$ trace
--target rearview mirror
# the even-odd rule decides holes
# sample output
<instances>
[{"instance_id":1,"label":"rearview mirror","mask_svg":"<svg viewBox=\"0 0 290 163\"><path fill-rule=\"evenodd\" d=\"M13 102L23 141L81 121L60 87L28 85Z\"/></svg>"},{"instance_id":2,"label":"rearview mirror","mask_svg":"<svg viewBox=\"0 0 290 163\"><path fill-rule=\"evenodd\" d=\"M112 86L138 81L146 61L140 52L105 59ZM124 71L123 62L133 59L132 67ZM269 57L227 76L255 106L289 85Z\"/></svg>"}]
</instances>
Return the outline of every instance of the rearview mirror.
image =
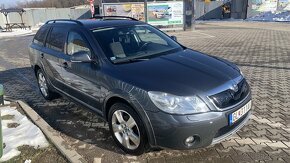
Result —
<instances>
[{"instance_id":1,"label":"rearview mirror","mask_svg":"<svg viewBox=\"0 0 290 163\"><path fill-rule=\"evenodd\" d=\"M92 60L88 52L84 51L79 51L81 52L77 52L73 54L71 58L71 62L86 62L84 63L92 62Z\"/></svg>"},{"instance_id":2,"label":"rearview mirror","mask_svg":"<svg viewBox=\"0 0 290 163\"><path fill-rule=\"evenodd\" d=\"M172 40L173 39L175 41L177 41L177 37L175 36L170 36Z\"/></svg>"}]
</instances>

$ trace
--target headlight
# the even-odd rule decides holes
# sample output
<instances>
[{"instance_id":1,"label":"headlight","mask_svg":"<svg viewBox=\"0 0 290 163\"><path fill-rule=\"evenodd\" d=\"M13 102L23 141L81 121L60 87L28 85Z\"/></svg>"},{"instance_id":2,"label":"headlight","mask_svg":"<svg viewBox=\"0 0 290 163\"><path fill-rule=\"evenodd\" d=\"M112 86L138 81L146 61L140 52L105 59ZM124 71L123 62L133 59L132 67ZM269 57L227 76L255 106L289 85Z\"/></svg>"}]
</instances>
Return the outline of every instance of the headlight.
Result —
<instances>
[{"instance_id":1,"label":"headlight","mask_svg":"<svg viewBox=\"0 0 290 163\"><path fill-rule=\"evenodd\" d=\"M244 76L242 71L241 70L238 66L236 66L238 70L242 77L243 76Z\"/></svg>"},{"instance_id":2,"label":"headlight","mask_svg":"<svg viewBox=\"0 0 290 163\"><path fill-rule=\"evenodd\" d=\"M206 105L199 97L195 96L183 97L185 96L177 96L166 93L160 92L149 91L148 94L153 103L160 109L164 111L164 112L176 114L188 114L205 112L209 111L208 107Z\"/></svg>"}]
</instances>

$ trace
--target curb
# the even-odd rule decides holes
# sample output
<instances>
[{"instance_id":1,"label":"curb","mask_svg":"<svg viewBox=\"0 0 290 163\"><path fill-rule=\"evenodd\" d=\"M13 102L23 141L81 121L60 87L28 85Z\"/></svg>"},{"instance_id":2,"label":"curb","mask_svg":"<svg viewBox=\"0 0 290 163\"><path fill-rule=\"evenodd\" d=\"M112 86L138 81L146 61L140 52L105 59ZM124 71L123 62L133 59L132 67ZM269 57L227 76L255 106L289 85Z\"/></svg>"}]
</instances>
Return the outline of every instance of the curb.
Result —
<instances>
[{"instance_id":1,"label":"curb","mask_svg":"<svg viewBox=\"0 0 290 163\"><path fill-rule=\"evenodd\" d=\"M25 112L30 118L42 131L46 136L65 157L68 160L72 163L87 163L87 161L79 154L74 150L64 145L64 140L61 136L60 138L60 133L52 128L45 120L41 117L28 105L24 102L20 100L16 101Z\"/></svg>"}]
</instances>

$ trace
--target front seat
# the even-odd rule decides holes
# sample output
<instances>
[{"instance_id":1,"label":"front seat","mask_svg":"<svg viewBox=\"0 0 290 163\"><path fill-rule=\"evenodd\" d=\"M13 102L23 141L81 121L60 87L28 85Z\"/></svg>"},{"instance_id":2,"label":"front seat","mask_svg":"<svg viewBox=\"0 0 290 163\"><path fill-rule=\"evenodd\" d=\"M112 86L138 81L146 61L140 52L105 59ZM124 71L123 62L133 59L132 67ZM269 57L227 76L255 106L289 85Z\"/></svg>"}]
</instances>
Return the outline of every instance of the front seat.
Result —
<instances>
[{"instance_id":1,"label":"front seat","mask_svg":"<svg viewBox=\"0 0 290 163\"><path fill-rule=\"evenodd\" d=\"M110 42L110 47L114 56L118 58L125 58L126 56L123 48L121 43L119 42L112 42L111 44Z\"/></svg>"}]
</instances>

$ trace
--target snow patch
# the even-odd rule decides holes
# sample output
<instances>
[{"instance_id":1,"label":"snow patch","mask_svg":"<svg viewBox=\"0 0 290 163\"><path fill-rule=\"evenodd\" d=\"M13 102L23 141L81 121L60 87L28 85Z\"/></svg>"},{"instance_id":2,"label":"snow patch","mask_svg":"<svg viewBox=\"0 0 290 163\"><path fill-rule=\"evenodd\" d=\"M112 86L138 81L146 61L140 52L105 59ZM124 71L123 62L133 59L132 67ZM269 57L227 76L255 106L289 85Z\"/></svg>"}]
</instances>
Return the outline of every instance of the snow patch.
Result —
<instances>
[{"instance_id":1,"label":"snow patch","mask_svg":"<svg viewBox=\"0 0 290 163\"><path fill-rule=\"evenodd\" d=\"M50 145L49 144L46 139L41 130L31 122L28 118L17 111L15 107L4 106L6 107L1 107L1 116L10 115L14 115L14 118L10 120L2 120L2 124L3 142L5 143L5 147L3 151L3 155L0 161L1 162L9 160L14 157L19 155L21 153L17 148L24 145L28 145L34 147L35 149L48 147ZM16 123L21 124L15 128L8 128L8 123Z\"/></svg>"},{"instance_id":2,"label":"snow patch","mask_svg":"<svg viewBox=\"0 0 290 163\"><path fill-rule=\"evenodd\" d=\"M290 11L290 3L283 9L286 10Z\"/></svg>"},{"instance_id":3,"label":"snow patch","mask_svg":"<svg viewBox=\"0 0 290 163\"><path fill-rule=\"evenodd\" d=\"M9 101L5 101L4 99L4 105L10 105L10 102Z\"/></svg>"},{"instance_id":4,"label":"snow patch","mask_svg":"<svg viewBox=\"0 0 290 163\"><path fill-rule=\"evenodd\" d=\"M25 160L25 162L23 163L31 163L31 160Z\"/></svg>"},{"instance_id":5,"label":"snow patch","mask_svg":"<svg viewBox=\"0 0 290 163\"><path fill-rule=\"evenodd\" d=\"M12 32L4 32L0 30L0 38L11 37L19 36L23 36L32 34L32 30L17 29L13 29Z\"/></svg>"},{"instance_id":6,"label":"snow patch","mask_svg":"<svg viewBox=\"0 0 290 163\"><path fill-rule=\"evenodd\" d=\"M263 12L272 11L272 12L276 11L277 7L277 2L273 1L265 1L265 2L261 4L261 5L257 7L259 12Z\"/></svg>"},{"instance_id":7,"label":"snow patch","mask_svg":"<svg viewBox=\"0 0 290 163\"><path fill-rule=\"evenodd\" d=\"M290 20L290 11L285 11L283 12L265 12L253 17L248 19L248 20L255 21L269 21L269 22L273 21L278 22L276 21L281 22L289 22Z\"/></svg>"}]
</instances>

